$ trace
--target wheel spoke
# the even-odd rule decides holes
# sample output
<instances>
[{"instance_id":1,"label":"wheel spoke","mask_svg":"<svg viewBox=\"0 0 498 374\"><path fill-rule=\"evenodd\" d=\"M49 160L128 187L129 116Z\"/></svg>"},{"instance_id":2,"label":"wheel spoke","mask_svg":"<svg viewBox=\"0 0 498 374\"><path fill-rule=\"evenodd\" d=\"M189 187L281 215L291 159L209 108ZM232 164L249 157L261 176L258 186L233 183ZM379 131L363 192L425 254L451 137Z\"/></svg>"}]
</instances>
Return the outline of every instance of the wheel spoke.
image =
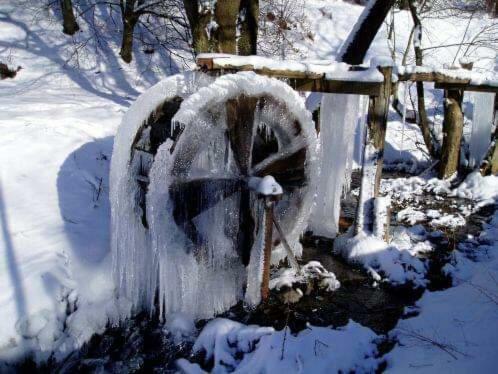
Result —
<instances>
[{"instance_id":1,"label":"wheel spoke","mask_svg":"<svg viewBox=\"0 0 498 374\"><path fill-rule=\"evenodd\" d=\"M173 212L174 221L179 227L184 228L190 238L194 239L195 233L191 233L193 224L192 220L201 213L214 206L243 188L244 184L241 180L228 178L200 178L183 181L179 181L172 184L169 189L169 194L171 199L176 202Z\"/></svg>"},{"instance_id":2,"label":"wheel spoke","mask_svg":"<svg viewBox=\"0 0 498 374\"><path fill-rule=\"evenodd\" d=\"M271 175L280 183L284 185L302 186L306 183L305 170L306 148L302 145L298 145L293 147L292 147L285 152L279 153L271 156L261 162L253 168L252 175L260 177Z\"/></svg>"},{"instance_id":3,"label":"wheel spoke","mask_svg":"<svg viewBox=\"0 0 498 374\"><path fill-rule=\"evenodd\" d=\"M228 134L231 147L236 161L240 171L241 175L247 175L251 164L251 158L254 128L254 115L258 99L241 95L237 99L228 100L226 104Z\"/></svg>"},{"instance_id":4,"label":"wheel spoke","mask_svg":"<svg viewBox=\"0 0 498 374\"><path fill-rule=\"evenodd\" d=\"M250 205L250 201L251 193L249 189L245 188L241 192L239 210L239 230L237 236L237 248L243 263L246 267L249 263L251 250L254 242L255 222Z\"/></svg>"}]
</instances>

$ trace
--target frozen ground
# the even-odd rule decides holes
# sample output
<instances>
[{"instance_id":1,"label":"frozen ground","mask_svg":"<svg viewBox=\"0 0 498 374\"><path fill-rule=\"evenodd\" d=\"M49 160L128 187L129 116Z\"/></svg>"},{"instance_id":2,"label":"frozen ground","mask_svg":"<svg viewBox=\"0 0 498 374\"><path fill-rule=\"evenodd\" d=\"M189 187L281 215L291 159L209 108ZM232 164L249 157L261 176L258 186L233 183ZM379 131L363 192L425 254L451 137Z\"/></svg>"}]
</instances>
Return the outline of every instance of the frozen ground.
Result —
<instances>
[{"instance_id":1,"label":"frozen ground","mask_svg":"<svg viewBox=\"0 0 498 374\"><path fill-rule=\"evenodd\" d=\"M109 256L109 226L108 173L114 134L119 123L130 102L142 91L180 67L182 63L149 61L138 51L136 61L130 66L121 66L114 43L106 45L105 59L79 68L66 64L69 40L61 33L59 23L50 23L19 7L15 0L7 0L0 3L0 61L24 67L15 79L0 81L0 349L0 361L13 361L33 352L36 360L44 360L54 351L59 359L83 344L94 333L102 332L119 310L129 308L128 303L114 299ZM456 371L491 371L498 352L498 323L496 285L498 274L497 251L498 219L496 215L483 234L461 245L448 272L454 276L455 287L439 292L426 292L417 305L418 316L401 321L393 333L400 342L387 356L388 371L440 371L450 367ZM369 329L351 321L344 329L311 328L295 336L288 336L283 360L277 361L278 355L268 362L268 368L297 372L303 369L327 371L333 369L372 371L376 364L375 334ZM363 8L338 1L307 1L306 13L314 34L314 41L303 41L300 46L309 58L332 58ZM259 360L275 348L280 352L285 331L269 331L256 344L253 330L223 320L215 336L222 344L217 352L233 359L235 365L260 365ZM386 152L388 162L401 160L414 171L425 158L418 133L413 125L407 125L402 143L399 134L402 124L392 114ZM430 42L438 44L452 37L460 40L466 25L455 18L439 22L430 21ZM222 340L231 331L237 332L234 344L248 354L239 359ZM431 54L428 61L434 63L453 58L456 49L447 48ZM382 30L368 55L388 53ZM408 14L402 13L397 24L399 37L407 39ZM198 347L213 346L212 336L207 329ZM430 91L429 100L438 97L436 92ZM252 341L254 350L245 348ZM300 351L305 344L308 351ZM476 18L474 23L485 22Z\"/></svg>"}]
</instances>

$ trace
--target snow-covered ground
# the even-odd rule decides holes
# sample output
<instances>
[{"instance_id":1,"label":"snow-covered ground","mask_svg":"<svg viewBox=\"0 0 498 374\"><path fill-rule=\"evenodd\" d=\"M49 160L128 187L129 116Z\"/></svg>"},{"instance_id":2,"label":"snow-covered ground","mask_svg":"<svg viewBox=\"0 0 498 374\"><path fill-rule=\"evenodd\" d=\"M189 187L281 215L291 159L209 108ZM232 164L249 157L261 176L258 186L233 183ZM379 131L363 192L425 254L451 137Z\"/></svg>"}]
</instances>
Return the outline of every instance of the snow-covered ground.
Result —
<instances>
[{"instance_id":1,"label":"snow-covered ground","mask_svg":"<svg viewBox=\"0 0 498 374\"><path fill-rule=\"evenodd\" d=\"M38 360L46 359L54 350L60 358L81 345L129 306L128 302L115 299L109 252L109 168L114 136L124 112L138 94L170 73L169 62L151 64L137 48L136 59L129 67L119 61L115 42L108 45L104 59L80 68L65 63L71 38L62 35L60 24L46 21L44 17L19 7L15 0L0 2L0 61L24 67L14 80L0 80L0 362L16 360L32 352ZM455 287L439 292L426 292L417 305L419 316L401 321L393 333L400 342L387 356L389 370L396 372L448 370L466 372L475 370L492 372L498 350L498 314L496 293L498 274L498 216L495 216L486 231L470 245L479 246L477 259L468 260L464 246L455 255L455 263L446 270L454 275ZM311 327L294 337L282 331L258 330L222 320L208 325L198 340L198 349L212 349L214 339L222 343L214 353L216 362L226 358L242 369L305 371L372 371L378 363L374 341L377 337L371 330L352 321L341 330ZM314 36L297 43L308 59L334 57L363 8L340 1L309 0L305 12ZM414 125L406 125L404 136L400 136L401 122L393 116L389 126L386 156L388 162L403 160L409 166L425 161L419 133ZM438 46L452 39L460 41L467 23L451 18L443 21L430 20L428 42ZM436 64L453 59L456 47L431 51L427 61ZM396 16L397 36L406 41L408 37L410 17L403 11ZM383 28L379 33L368 55L389 54ZM235 351L222 340L231 333L231 342L248 354L241 359L233 356ZM478 67L488 70L495 57L478 62ZM471 27L479 28L486 20L476 17ZM437 93L430 90L428 100L437 99Z\"/></svg>"}]
</instances>

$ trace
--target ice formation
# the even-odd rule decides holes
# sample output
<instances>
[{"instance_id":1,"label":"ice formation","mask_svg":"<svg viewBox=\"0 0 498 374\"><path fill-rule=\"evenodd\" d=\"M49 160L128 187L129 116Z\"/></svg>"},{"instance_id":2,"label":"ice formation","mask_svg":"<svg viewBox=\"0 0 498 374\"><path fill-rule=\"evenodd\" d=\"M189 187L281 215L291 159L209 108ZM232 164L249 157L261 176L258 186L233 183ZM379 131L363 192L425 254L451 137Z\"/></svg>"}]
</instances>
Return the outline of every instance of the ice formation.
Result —
<instances>
[{"instance_id":1,"label":"ice formation","mask_svg":"<svg viewBox=\"0 0 498 374\"><path fill-rule=\"evenodd\" d=\"M113 254L118 294L131 299L135 307L153 310L158 304L161 317L179 312L194 318L207 318L225 310L243 298L244 285L247 281L246 301L253 305L259 301L261 257L261 242L264 235L264 222L260 222L261 202L254 193L250 200L257 230L248 268L243 267L235 239L239 228L240 191L236 188L225 196L224 191L248 181L248 177L241 173L227 137L228 132L226 101L242 96L270 98L263 107L256 107L254 129L272 128L259 136L274 136L279 142L278 152L251 167L255 173L269 163L304 147L306 151L306 185L286 192L276 207L276 214L289 234L287 238L293 245L292 251L299 255L302 249L298 240L305 227L311 206L313 192L307 185L316 181L318 168L314 166L316 158L316 135L310 113L305 108L301 98L285 83L251 73L240 73L219 78L212 84L196 76L178 76L169 79L170 90L165 93L157 89L150 94L153 100L160 96L154 105L147 101L148 92L131 108L124 121L116 145L116 158L113 162L112 180L113 228ZM136 173L129 154L134 135L141 125L165 98L178 96L177 89L194 78L197 85L191 84L193 94L184 100L172 120L171 134L182 132L176 141L167 140L159 146L153 160L149 162L146 217L148 229L143 228L136 204ZM194 236L177 222L178 216L188 204L207 205L187 221L188 229L193 228ZM281 186L267 174L257 185L264 193ZM201 184L200 195L184 195L183 188L193 182ZM273 250L272 261L278 261L285 257L285 250L279 246ZM303 130L296 137L294 131L296 121ZM141 137L147 142L147 133ZM217 183L204 183L213 180Z\"/></svg>"},{"instance_id":2,"label":"ice formation","mask_svg":"<svg viewBox=\"0 0 498 374\"><path fill-rule=\"evenodd\" d=\"M149 235L137 212L136 200L139 193L139 187L136 179L141 165L133 162L131 151L137 133L151 115L164 101L178 97L186 97L199 88L209 83L212 79L203 74L192 72L187 72L169 77L155 85L137 99L126 113L114 141L113 155L111 160L110 183L111 219L112 225L111 240L114 277L118 295L129 299L132 303L134 311L152 306L156 280L151 260L152 256Z\"/></svg>"},{"instance_id":3,"label":"ice formation","mask_svg":"<svg viewBox=\"0 0 498 374\"><path fill-rule=\"evenodd\" d=\"M314 209L311 220L310 227L314 234L334 238L337 234L340 209L340 201L343 191L349 187L354 147L354 134L358 122L363 116L360 104L360 95L324 94L322 98L320 117L320 127L321 177L318 183ZM363 126L358 126L362 130Z\"/></svg>"},{"instance_id":4,"label":"ice formation","mask_svg":"<svg viewBox=\"0 0 498 374\"><path fill-rule=\"evenodd\" d=\"M469 167L472 168L478 167L487 152L490 142L494 113L494 105L495 93L478 92L472 92L472 101L474 105L472 125L472 130L469 147L470 156L469 159Z\"/></svg>"}]
</instances>

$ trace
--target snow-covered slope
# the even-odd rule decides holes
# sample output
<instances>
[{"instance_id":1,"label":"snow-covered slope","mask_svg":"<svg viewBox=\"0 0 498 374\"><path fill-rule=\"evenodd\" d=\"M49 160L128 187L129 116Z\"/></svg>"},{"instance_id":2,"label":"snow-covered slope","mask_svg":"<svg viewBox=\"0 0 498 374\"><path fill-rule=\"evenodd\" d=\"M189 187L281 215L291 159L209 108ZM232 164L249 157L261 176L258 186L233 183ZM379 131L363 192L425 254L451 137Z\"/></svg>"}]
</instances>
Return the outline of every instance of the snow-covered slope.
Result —
<instances>
[{"instance_id":1,"label":"snow-covered slope","mask_svg":"<svg viewBox=\"0 0 498 374\"><path fill-rule=\"evenodd\" d=\"M0 61L23 67L15 79L0 82L0 361L15 359L33 350L39 359L46 358L54 350L63 355L82 344L95 332L101 331L121 308L130 308L125 300L115 300L109 255L109 227L108 172L114 135L124 112L134 98L166 75L170 65L181 66L169 61L150 63L141 52L129 67L119 61L116 42L106 45L104 57L90 63L83 61L79 68L66 63L72 39L62 34L60 23L45 20L45 15L20 6L16 0L5 0L0 3ZM340 1L308 0L305 11L314 36L298 44L308 58L333 58L363 8ZM452 37L459 40L465 29L465 23L454 20L447 20L440 24L431 20L431 42L436 44ZM368 55L389 54L382 29ZM401 12L396 26L399 37L408 40L409 16ZM390 145L386 152L388 158L401 152L396 132L389 132ZM436 51L428 60L438 62L441 56ZM453 49L444 49L445 57L452 57ZM415 128L410 128L414 138L418 136ZM423 153L414 158L423 159Z\"/></svg>"}]
</instances>

